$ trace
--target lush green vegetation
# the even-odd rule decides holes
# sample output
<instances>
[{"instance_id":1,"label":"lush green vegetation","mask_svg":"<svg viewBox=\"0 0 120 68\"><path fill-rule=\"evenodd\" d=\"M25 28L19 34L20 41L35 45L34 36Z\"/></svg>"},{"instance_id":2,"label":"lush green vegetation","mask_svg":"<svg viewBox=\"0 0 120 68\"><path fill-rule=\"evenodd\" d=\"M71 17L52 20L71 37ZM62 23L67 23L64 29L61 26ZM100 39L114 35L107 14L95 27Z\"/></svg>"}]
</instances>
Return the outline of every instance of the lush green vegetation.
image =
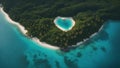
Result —
<instances>
[{"instance_id":1,"label":"lush green vegetation","mask_svg":"<svg viewBox=\"0 0 120 68\"><path fill-rule=\"evenodd\" d=\"M46 42L50 44L55 45L60 47L64 47L64 48L69 46L74 45L78 42L79 42L88 37L99 29L103 23L109 19L115 19L120 20L120 0L1 0L2 4L4 5L5 11L9 14L12 19L19 22L23 25L24 25L27 30L29 31L27 34L32 37L38 37L41 41ZM73 17L76 22L76 24L74 28L70 31L66 32L64 32L58 29L53 22L54 18L58 16L71 17Z\"/></svg>"}]
</instances>

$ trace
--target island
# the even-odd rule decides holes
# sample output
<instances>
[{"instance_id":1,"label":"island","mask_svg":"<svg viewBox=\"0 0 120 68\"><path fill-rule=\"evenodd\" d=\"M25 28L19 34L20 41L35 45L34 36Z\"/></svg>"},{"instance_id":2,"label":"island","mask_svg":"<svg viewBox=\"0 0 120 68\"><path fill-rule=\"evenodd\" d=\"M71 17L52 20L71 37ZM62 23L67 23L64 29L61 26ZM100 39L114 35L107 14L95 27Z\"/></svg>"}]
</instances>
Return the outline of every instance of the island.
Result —
<instances>
[{"instance_id":1,"label":"island","mask_svg":"<svg viewBox=\"0 0 120 68\"><path fill-rule=\"evenodd\" d=\"M30 37L37 37L40 41L45 42L54 46L60 47L63 50L67 49L67 48L77 44L78 42L82 41L87 38L88 38L93 34L99 30L100 28L104 23L106 21L110 19L113 20L120 20L120 0L23 0L1 0L0 3L2 3L4 7L5 12L7 12L13 20L18 22L22 25L28 30L27 35ZM61 28L60 27L56 27L56 25L54 22L54 21L58 16L65 17L72 17L72 18L75 22L75 24L66 24L72 26L70 27L71 28L67 27L67 30L61 30Z\"/></svg>"}]
</instances>

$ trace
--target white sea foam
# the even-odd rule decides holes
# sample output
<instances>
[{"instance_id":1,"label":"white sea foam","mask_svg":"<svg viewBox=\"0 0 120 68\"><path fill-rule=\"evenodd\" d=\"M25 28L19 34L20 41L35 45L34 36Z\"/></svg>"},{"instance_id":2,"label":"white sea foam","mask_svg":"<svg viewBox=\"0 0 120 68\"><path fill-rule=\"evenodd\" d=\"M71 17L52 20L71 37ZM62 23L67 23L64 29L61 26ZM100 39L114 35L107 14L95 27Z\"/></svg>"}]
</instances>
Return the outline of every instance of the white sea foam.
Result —
<instances>
[{"instance_id":1,"label":"white sea foam","mask_svg":"<svg viewBox=\"0 0 120 68\"><path fill-rule=\"evenodd\" d=\"M18 28L19 26L20 31L25 35L27 36L26 32L27 34L28 31L23 27L25 26L23 26L19 23L12 20L6 12L4 12L3 7L0 7L0 12L2 12L5 16L6 18L9 22L10 23L17 26ZM39 44L39 45L47 48L56 50L60 48L59 47L53 46L48 44L44 42L40 42L40 40L39 39L34 37L33 39L32 37L32 40Z\"/></svg>"}]
</instances>

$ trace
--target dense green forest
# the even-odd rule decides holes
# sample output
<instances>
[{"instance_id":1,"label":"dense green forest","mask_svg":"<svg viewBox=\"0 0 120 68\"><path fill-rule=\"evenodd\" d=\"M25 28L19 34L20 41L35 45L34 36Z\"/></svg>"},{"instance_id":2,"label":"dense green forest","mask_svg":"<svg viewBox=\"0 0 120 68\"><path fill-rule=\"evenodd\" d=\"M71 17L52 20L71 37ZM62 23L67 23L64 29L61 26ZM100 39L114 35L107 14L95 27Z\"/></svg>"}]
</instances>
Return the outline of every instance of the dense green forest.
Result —
<instances>
[{"instance_id":1,"label":"dense green forest","mask_svg":"<svg viewBox=\"0 0 120 68\"><path fill-rule=\"evenodd\" d=\"M31 37L38 37L41 41L46 42L53 45L58 46L62 48L65 48L69 46L74 45L78 42L82 41L83 39L87 38L92 34L96 32L101 26L106 21L110 19L113 20L120 20L120 0L0 0L4 7L4 10L9 14L12 19L16 21L21 23L28 31L27 35L28 34ZM76 22L75 27L73 27L73 29L67 32L64 32L58 29L53 22L53 20L58 16L69 17L73 17L73 18Z\"/></svg>"}]
</instances>

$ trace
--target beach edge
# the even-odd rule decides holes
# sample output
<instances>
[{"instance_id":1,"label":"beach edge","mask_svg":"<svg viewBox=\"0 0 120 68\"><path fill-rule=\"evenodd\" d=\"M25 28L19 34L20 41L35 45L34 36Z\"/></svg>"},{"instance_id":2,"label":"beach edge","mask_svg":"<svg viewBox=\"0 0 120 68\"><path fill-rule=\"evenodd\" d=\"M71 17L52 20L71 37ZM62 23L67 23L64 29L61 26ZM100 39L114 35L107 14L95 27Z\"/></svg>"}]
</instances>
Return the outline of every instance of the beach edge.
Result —
<instances>
[{"instance_id":1,"label":"beach edge","mask_svg":"<svg viewBox=\"0 0 120 68\"><path fill-rule=\"evenodd\" d=\"M6 19L7 19L9 23L15 25L19 28L23 35L28 36L26 37L30 37L25 33L29 32L24 28L26 27L23 26L18 22L13 21L7 13L5 12L3 7L0 7L0 11L4 14ZM45 43L46 42L41 42L38 38L34 37L32 38L31 39L35 42L37 43L41 46L47 48L57 50L61 48Z\"/></svg>"}]
</instances>

